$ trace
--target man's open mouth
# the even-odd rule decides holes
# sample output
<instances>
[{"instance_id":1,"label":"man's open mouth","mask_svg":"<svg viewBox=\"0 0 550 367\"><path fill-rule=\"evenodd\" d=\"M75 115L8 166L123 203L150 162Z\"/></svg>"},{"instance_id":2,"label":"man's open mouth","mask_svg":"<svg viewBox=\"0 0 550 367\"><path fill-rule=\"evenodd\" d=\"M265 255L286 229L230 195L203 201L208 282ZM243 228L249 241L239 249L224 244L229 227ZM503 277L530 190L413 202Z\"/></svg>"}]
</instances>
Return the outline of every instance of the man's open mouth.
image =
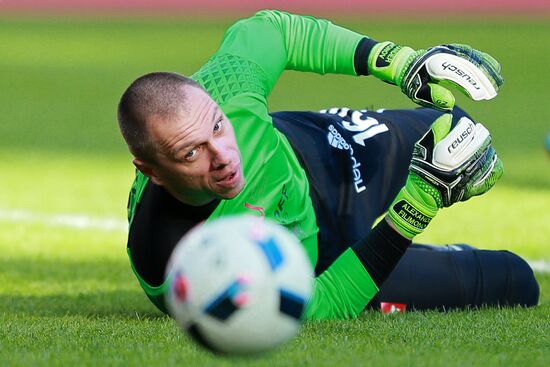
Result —
<instances>
[{"instance_id":1,"label":"man's open mouth","mask_svg":"<svg viewBox=\"0 0 550 367\"><path fill-rule=\"evenodd\" d=\"M230 181L236 176L237 172L236 171L231 174L227 176L221 180L220 181L220 182L229 181Z\"/></svg>"},{"instance_id":2,"label":"man's open mouth","mask_svg":"<svg viewBox=\"0 0 550 367\"><path fill-rule=\"evenodd\" d=\"M217 184L224 186L231 186L235 183L238 178L239 173L239 169L238 166L228 174L217 180Z\"/></svg>"}]
</instances>

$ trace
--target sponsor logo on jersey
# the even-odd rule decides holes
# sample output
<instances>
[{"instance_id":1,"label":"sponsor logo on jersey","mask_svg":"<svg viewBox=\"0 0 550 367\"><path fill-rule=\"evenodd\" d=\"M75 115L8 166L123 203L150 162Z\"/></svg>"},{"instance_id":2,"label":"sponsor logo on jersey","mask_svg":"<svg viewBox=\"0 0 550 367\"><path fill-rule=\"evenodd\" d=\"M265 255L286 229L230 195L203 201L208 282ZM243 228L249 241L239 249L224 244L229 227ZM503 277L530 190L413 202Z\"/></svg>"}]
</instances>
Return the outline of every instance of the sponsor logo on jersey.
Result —
<instances>
[{"instance_id":1,"label":"sponsor logo on jersey","mask_svg":"<svg viewBox=\"0 0 550 367\"><path fill-rule=\"evenodd\" d=\"M330 145L338 149L342 150L346 150L349 152L352 163L352 173L354 184L355 192L360 193L366 189L363 183L362 174L359 168L362 165L357 160L354 155L354 150L341 134L337 130L332 124L328 126L329 131L327 137Z\"/></svg>"},{"instance_id":2,"label":"sponsor logo on jersey","mask_svg":"<svg viewBox=\"0 0 550 367\"><path fill-rule=\"evenodd\" d=\"M244 205L246 208L257 212L258 212L261 218L265 217L265 215L264 208L262 207L256 206L251 204L247 202L245 202Z\"/></svg>"},{"instance_id":3,"label":"sponsor logo on jersey","mask_svg":"<svg viewBox=\"0 0 550 367\"><path fill-rule=\"evenodd\" d=\"M281 191L281 196L277 204L277 207L274 213L274 217L279 220L279 219L283 219L286 220L288 215L286 209L285 210L285 205L288 199L287 188L286 184L284 184Z\"/></svg>"},{"instance_id":4,"label":"sponsor logo on jersey","mask_svg":"<svg viewBox=\"0 0 550 367\"><path fill-rule=\"evenodd\" d=\"M347 150L351 148L352 149L350 145L347 142L341 135L334 127L335 126L331 125L329 127L329 131L327 137L330 145L335 148L342 150Z\"/></svg>"}]
</instances>

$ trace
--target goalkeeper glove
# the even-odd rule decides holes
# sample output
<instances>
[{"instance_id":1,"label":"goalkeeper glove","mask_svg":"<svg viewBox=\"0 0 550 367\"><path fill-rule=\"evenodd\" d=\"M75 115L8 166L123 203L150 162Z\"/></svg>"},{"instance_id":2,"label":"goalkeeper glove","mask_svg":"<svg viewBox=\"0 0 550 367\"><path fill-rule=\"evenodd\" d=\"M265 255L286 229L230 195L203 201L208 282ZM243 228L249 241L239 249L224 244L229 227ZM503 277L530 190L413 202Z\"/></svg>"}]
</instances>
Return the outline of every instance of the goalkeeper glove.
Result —
<instances>
[{"instance_id":1,"label":"goalkeeper glove","mask_svg":"<svg viewBox=\"0 0 550 367\"><path fill-rule=\"evenodd\" d=\"M369 73L384 81L397 85L411 99L418 104L444 111L450 111L456 102L452 93L443 85L448 84L453 85L475 101L492 99L496 96L503 82L500 64L488 54L478 51L467 45L455 44L440 45L429 49L416 51L409 47L400 46L390 42L381 42L374 46L368 57L368 67Z\"/></svg>"},{"instance_id":2,"label":"goalkeeper glove","mask_svg":"<svg viewBox=\"0 0 550 367\"><path fill-rule=\"evenodd\" d=\"M415 144L408 177L405 186L401 189L388 210L389 219L403 236L411 238L423 231L440 208L449 206L456 202L468 200L472 196L480 195L488 191L503 174L503 166L494 149L491 145L491 138L487 129L480 123L475 123L467 117L462 117L456 126L451 130L452 114L444 114L433 123L430 130Z\"/></svg>"}]
</instances>

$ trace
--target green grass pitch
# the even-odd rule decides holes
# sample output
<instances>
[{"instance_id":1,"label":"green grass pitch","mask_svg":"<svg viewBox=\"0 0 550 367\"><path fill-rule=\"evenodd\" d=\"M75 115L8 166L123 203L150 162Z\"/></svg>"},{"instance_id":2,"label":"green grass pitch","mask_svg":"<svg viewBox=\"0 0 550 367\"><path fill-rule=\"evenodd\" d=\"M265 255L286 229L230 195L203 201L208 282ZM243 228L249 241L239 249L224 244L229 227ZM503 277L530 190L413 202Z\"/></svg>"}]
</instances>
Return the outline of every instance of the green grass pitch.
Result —
<instances>
[{"instance_id":1,"label":"green grass pitch","mask_svg":"<svg viewBox=\"0 0 550 367\"><path fill-rule=\"evenodd\" d=\"M146 299L132 275L125 252L126 232L119 226L98 225L82 229L64 226L62 214L72 213L121 223L124 219L127 194L133 174L130 158L118 133L115 118L116 103L124 88L136 77L152 70L170 70L190 74L213 53L230 21L60 20L0 18L0 309L0 366L104 365L191 366L299 366L550 366L550 273L536 273L542 289L539 308L412 313L390 316L368 311L355 321L306 323L301 335L279 350L254 358L220 359L202 351L188 341L168 317L162 316ZM495 145L505 164L505 176L491 193L443 211L419 241L438 243L466 242L484 248L507 248L531 260L550 259L550 158L544 151L543 138L550 129L550 74L546 71L550 60L550 24L547 19L446 20L441 22L340 19L339 23L380 40L388 39L418 48L446 42L461 42L488 51L501 61L506 82L498 99L478 104L461 97L458 102L492 131ZM393 108L414 106L394 87L366 78L309 75L289 72L282 77L270 100L270 109L316 109L342 105L358 108Z\"/></svg>"}]
</instances>

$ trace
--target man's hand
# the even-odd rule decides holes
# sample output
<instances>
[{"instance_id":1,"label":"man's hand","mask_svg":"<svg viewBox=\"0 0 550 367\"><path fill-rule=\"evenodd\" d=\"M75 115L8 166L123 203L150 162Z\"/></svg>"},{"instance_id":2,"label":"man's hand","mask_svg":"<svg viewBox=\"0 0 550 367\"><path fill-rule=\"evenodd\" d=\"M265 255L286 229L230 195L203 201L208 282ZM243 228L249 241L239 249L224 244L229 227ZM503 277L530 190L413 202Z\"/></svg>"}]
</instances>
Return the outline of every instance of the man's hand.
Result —
<instances>
[{"instance_id":1,"label":"man's hand","mask_svg":"<svg viewBox=\"0 0 550 367\"><path fill-rule=\"evenodd\" d=\"M472 196L480 195L488 191L503 174L503 166L494 149L491 145L491 138L487 129L481 124L477 124L463 116L451 131L452 114L444 114L433 123L431 129L415 144L408 177L405 185L395 198L388 211L388 219L403 236L411 238L423 231L440 208L449 206L456 202L468 200Z\"/></svg>"},{"instance_id":2,"label":"man's hand","mask_svg":"<svg viewBox=\"0 0 550 367\"><path fill-rule=\"evenodd\" d=\"M453 85L475 101L492 99L496 96L503 82L500 64L488 54L474 49L467 45L455 44L440 45L429 49L416 51L410 48L397 45L391 42L381 42L374 46L368 58L368 65L369 73L385 81L400 87L403 92L416 103L423 106L445 111L449 111L454 107L455 99L452 92L443 85Z\"/></svg>"}]
</instances>

